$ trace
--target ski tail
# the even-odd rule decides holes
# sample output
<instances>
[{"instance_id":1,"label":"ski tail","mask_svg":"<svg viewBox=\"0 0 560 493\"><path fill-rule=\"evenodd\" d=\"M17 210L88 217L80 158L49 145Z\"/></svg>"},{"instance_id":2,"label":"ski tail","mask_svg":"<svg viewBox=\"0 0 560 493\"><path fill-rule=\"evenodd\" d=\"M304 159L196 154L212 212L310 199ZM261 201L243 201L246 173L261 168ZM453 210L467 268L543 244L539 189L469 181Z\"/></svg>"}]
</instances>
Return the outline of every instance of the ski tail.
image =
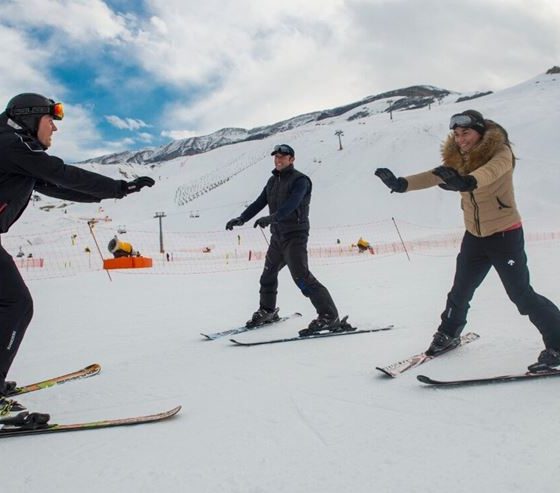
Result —
<instances>
[{"instance_id":1,"label":"ski tail","mask_svg":"<svg viewBox=\"0 0 560 493\"><path fill-rule=\"evenodd\" d=\"M301 317L302 313L297 312L292 313L292 314L280 317L278 320L274 320L260 325L248 327L246 325L223 331L219 332L211 333L199 333L207 340L215 340L222 337L234 335L245 332L255 330L260 328L267 327L273 325L295 318Z\"/></svg>"}]
</instances>

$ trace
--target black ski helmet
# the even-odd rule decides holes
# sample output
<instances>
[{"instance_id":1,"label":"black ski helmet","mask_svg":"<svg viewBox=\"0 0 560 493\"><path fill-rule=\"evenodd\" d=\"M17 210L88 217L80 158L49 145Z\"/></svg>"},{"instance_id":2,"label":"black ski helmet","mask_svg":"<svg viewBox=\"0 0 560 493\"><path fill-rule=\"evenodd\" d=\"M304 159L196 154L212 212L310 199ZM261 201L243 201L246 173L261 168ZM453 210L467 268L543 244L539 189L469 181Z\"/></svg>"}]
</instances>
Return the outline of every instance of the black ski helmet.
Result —
<instances>
[{"instance_id":1,"label":"black ski helmet","mask_svg":"<svg viewBox=\"0 0 560 493\"><path fill-rule=\"evenodd\" d=\"M61 120L63 115L62 110L55 112L55 106L58 104L53 100L39 94L33 93L22 93L12 98L8 103L5 112L9 118L36 136L38 131L39 121L44 114L52 115L54 119Z\"/></svg>"}]
</instances>

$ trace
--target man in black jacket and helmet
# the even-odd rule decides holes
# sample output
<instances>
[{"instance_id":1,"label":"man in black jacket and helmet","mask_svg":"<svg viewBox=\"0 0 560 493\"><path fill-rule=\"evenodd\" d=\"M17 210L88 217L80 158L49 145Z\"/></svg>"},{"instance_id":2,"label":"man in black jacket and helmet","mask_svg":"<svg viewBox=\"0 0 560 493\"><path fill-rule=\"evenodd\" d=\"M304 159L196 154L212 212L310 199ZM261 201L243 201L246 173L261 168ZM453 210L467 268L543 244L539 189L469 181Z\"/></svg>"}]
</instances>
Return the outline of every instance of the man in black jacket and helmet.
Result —
<instances>
[{"instance_id":1,"label":"man in black jacket and helmet","mask_svg":"<svg viewBox=\"0 0 560 493\"><path fill-rule=\"evenodd\" d=\"M34 191L58 198L81 202L97 202L109 198L121 198L146 186L152 187L155 181L149 177L141 177L129 182L114 179L73 166L66 165L61 159L45 152L51 145L53 133L57 130L55 122L63 119L64 113L62 104L36 93L24 93L16 96L10 100L4 112L0 114L0 234L7 232L12 224L16 222L27 206ZM12 381L6 384L6 377L33 314L33 304L31 296L12 258L2 247L0 242L0 414L5 410L17 410L22 407L5 398L15 385Z\"/></svg>"},{"instance_id":2,"label":"man in black jacket and helmet","mask_svg":"<svg viewBox=\"0 0 560 493\"><path fill-rule=\"evenodd\" d=\"M293 279L304 295L310 299L318 314L317 318L310 323L307 329L300 331L300 335L308 335L326 330L331 331L345 330L348 326L341 326L337 309L327 289L313 276L308 267L307 245L309 233L309 209L312 185L310 178L294 168L295 154L294 150L290 145L282 144L274 147L273 152L275 167L270 178L258 198L238 217L227 222L226 229L231 231L234 226L241 226L252 218L268 205L270 215L258 218L253 227L265 228L270 225L271 231L271 239L267 253L263 272L260 279L260 306L247 323L249 327L261 325L278 320L278 309L276 303L279 271L287 265Z\"/></svg>"}]
</instances>

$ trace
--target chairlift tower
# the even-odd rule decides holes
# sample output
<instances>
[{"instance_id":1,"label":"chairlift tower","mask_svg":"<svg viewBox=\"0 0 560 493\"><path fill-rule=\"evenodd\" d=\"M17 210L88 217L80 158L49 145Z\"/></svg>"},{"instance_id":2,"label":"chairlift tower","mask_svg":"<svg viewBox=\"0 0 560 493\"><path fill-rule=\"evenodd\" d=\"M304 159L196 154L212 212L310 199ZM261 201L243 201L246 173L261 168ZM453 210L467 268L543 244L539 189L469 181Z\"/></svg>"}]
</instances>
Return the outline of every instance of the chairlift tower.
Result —
<instances>
[{"instance_id":1,"label":"chairlift tower","mask_svg":"<svg viewBox=\"0 0 560 493\"><path fill-rule=\"evenodd\" d=\"M160 253L164 253L163 237L162 224L162 218L166 217L166 216L165 212L156 212L154 216L154 218L160 219L159 220L159 229L160 249Z\"/></svg>"}]
</instances>

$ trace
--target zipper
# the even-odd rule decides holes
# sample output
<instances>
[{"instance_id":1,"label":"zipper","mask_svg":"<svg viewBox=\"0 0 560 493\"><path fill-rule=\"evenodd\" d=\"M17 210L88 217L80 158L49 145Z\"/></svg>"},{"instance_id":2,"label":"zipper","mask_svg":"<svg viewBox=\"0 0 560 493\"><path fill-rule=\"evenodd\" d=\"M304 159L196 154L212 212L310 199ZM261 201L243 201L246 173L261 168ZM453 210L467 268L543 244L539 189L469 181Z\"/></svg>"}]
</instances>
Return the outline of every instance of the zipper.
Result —
<instances>
[{"instance_id":1,"label":"zipper","mask_svg":"<svg viewBox=\"0 0 560 493\"><path fill-rule=\"evenodd\" d=\"M474 195L473 191L469 192L471 200L471 202L474 208L474 218L476 230L479 236L481 236L480 220L479 211L479 207L474 196Z\"/></svg>"}]
</instances>

